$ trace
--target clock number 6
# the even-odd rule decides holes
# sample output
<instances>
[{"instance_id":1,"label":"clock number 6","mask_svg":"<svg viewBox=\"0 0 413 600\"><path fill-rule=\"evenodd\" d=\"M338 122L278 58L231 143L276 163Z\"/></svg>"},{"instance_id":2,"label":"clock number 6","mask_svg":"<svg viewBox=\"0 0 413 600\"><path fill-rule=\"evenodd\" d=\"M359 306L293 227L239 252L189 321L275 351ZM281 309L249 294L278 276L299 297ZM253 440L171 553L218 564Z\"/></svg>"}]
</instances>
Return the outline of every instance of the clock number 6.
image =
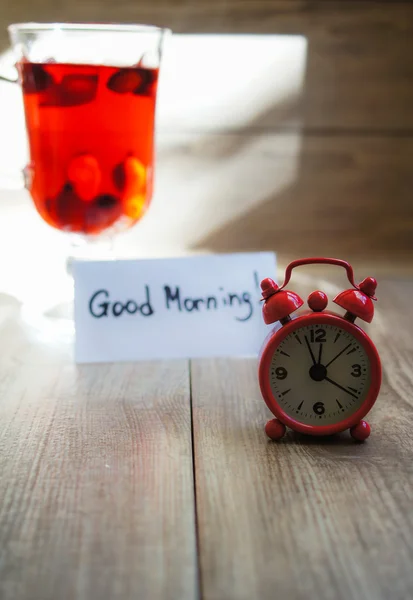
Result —
<instances>
[{"instance_id":1,"label":"clock number 6","mask_svg":"<svg viewBox=\"0 0 413 600\"><path fill-rule=\"evenodd\" d=\"M282 380L283 380L287 377L288 373L286 369L283 367L280 367L276 368L275 372L277 379Z\"/></svg>"},{"instance_id":2,"label":"clock number 6","mask_svg":"<svg viewBox=\"0 0 413 600\"><path fill-rule=\"evenodd\" d=\"M353 364L352 367L353 370L351 374L352 376L357 378L361 376L361 366L358 364Z\"/></svg>"},{"instance_id":3,"label":"clock number 6","mask_svg":"<svg viewBox=\"0 0 413 600\"><path fill-rule=\"evenodd\" d=\"M313 406L313 410L315 414L320 415L324 414L325 412L324 402L316 402Z\"/></svg>"}]
</instances>

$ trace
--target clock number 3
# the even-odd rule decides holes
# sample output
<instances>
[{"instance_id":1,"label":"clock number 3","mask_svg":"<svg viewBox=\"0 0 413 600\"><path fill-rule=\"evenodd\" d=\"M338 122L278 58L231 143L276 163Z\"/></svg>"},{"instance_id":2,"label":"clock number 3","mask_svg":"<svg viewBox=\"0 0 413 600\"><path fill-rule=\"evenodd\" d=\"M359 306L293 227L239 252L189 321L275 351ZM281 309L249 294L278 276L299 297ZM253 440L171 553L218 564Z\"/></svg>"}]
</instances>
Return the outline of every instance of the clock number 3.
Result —
<instances>
[{"instance_id":1,"label":"clock number 3","mask_svg":"<svg viewBox=\"0 0 413 600\"><path fill-rule=\"evenodd\" d=\"M352 376L357 378L361 376L361 366L358 364L353 364L352 367L353 371L351 373Z\"/></svg>"}]
</instances>

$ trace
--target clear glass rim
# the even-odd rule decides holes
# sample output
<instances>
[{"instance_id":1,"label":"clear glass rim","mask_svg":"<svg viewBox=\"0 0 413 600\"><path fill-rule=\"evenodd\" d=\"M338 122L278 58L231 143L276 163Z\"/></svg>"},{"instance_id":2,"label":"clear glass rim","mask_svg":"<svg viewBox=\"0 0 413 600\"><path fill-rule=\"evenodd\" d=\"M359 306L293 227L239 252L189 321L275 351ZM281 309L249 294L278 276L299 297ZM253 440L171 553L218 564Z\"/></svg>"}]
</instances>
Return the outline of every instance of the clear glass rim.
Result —
<instances>
[{"instance_id":1,"label":"clear glass rim","mask_svg":"<svg viewBox=\"0 0 413 600\"><path fill-rule=\"evenodd\" d=\"M25 22L13 23L6 27L11 34L20 33L32 33L46 31L52 31L57 29L75 32L83 32L87 31L94 32L111 32L148 33L157 33L162 34L171 32L170 29L153 25L141 24L113 23L108 24L102 23L73 23L55 22L47 23Z\"/></svg>"}]
</instances>

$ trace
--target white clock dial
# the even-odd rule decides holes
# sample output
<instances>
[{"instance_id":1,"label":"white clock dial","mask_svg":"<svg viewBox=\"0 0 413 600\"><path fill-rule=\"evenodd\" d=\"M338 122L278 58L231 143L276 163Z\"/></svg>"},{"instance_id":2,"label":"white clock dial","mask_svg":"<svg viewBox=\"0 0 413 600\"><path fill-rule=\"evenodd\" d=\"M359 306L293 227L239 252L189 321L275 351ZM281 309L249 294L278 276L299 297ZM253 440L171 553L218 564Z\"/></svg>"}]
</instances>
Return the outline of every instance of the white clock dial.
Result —
<instances>
[{"instance_id":1,"label":"white clock dial","mask_svg":"<svg viewBox=\"0 0 413 600\"><path fill-rule=\"evenodd\" d=\"M272 359L269 373L271 389L276 400L285 413L294 419L305 424L318 426L335 424L347 418L359 409L368 394L371 382L371 368L369 359L363 346L352 334L336 325L324 324L303 325L288 335L275 350Z\"/></svg>"}]
</instances>

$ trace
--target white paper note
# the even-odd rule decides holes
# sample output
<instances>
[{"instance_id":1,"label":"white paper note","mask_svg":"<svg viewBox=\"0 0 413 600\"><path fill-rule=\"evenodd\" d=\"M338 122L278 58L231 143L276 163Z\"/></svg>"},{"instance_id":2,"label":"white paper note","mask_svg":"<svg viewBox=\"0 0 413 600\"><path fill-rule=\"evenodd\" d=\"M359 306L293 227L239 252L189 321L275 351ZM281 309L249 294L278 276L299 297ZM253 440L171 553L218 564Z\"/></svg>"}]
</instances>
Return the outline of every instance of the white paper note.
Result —
<instances>
[{"instance_id":1,"label":"white paper note","mask_svg":"<svg viewBox=\"0 0 413 600\"><path fill-rule=\"evenodd\" d=\"M270 328L262 322L260 282L265 277L276 278L276 262L274 253L240 253L236 254L198 256L185 258L86 262L79 261L74 264L75 292L76 361L80 363L130 361L156 359L234 356L256 356Z\"/></svg>"}]
</instances>

